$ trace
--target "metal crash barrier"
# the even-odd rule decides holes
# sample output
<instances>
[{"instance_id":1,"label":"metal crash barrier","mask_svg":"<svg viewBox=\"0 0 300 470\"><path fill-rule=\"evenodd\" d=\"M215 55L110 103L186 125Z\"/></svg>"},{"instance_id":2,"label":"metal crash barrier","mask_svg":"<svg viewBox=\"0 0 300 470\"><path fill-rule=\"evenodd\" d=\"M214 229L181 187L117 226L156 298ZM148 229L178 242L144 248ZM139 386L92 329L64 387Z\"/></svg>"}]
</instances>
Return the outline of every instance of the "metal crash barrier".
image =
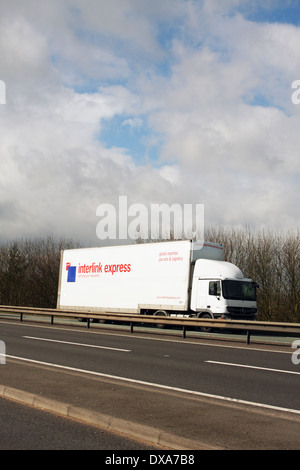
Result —
<instances>
[{"instance_id":1,"label":"metal crash barrier","mask_svg":"<svg viewBox=\"0 0 300 470\"><path fill-rule=\"evenodd\" d=\"M55 317L74 318L87 321L87 326L89 329L91 320L97 320L101 322L109 321L127 323L130 328L130 332L133 333L135 325L148 324L153 324L161 326L175 326L182 329L182 335L184 339L188 328L199 329L207 328L217 330L238 330L247 332L246 341L250 345L251 334L255 333L277 333L291 335L300 335L300 323L269 322L265 321L252 321L220 319L196 318L187 318L171 316L146 315L136 314L126 314L99 312L85 312L70 310L62 310L42 308L11 306L0 306L0 313L20 315L20 321L23 321L24 315L49 316L51 324L53 326Z\"/></svg>"}]
</instances>

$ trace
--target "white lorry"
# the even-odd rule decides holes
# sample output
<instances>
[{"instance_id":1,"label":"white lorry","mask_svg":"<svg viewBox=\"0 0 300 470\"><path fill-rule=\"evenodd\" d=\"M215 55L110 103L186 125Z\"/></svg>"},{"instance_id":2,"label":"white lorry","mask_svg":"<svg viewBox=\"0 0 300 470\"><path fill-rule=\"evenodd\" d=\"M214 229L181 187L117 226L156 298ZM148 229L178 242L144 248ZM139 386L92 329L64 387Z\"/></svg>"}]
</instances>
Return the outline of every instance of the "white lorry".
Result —
<instances>
[{"instance_id":1,"label":"white lorry","mask_svg":"<svg viewBox=\"0 0 300 470\"><path fill-rule=\"evenodd\" d=\"M239 268L232 264L224 261L224 245L213 243L183 240L176 241L66 250L61 252L61 257L57 304L59 310L72 310L85 312L132 313L238 319L255 319L257 314L256 291L256 284L250 279L245 278Z\"/></svg>"}]
</instances>

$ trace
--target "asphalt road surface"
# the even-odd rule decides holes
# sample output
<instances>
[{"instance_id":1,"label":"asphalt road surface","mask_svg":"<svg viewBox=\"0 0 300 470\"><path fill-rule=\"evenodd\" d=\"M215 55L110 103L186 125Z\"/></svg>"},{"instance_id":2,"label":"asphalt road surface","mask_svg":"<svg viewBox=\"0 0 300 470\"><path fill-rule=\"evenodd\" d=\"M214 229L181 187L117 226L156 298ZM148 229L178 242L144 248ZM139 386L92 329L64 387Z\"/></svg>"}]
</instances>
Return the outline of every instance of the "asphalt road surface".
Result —
<instances>
[{"instance_id":1,"label":"asphalt road surface","mask_svg":"<svg viewBox=\"0 0 300 470\"><path fill-rule=\"evenodd\" d=\"M1 377L0 384L46 395L64 402L75 402L124 419L162 428L170 432L226 448L298 448L300 444L300 397L299 393L300 365L292 362L292 348L272 347L187 339L173 339L156 335L150 337L98 330L87 330L80 328L47 326L5 321L0 321L0 339L6 344L6 364L0 365ZM58 390L58 381L65 382ZM197 420L194 409L197 403Z\"/></svg>"},{"instance_id":2,"label":"asphalt road surface","mask_svg":"<svg viewBox=\"0 0 300 470\"><path fill-rule=\"evenodd\" d=\"M155 448L122 436L102 430L101 429L58 416L54 414L37 409L6 399L0 398L0 450L147 450L151 449L156 450Z\"/></svg>"}]
</instances>

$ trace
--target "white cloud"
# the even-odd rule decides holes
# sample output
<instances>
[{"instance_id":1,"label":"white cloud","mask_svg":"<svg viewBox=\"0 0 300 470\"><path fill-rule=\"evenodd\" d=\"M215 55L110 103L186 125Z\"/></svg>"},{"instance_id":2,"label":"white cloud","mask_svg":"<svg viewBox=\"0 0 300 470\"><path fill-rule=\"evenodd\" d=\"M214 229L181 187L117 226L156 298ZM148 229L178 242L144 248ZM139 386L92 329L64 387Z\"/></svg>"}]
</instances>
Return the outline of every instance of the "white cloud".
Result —
<instances>
[{"instance_id":1,"label":"white cloud","mask_svg":"<svg viewBox=\"0 0 300 470\"><path fill-rule=\"evenodd\" d=\"M255 23L234 12L240 3L234 0L224 3L210 2L116 0L112 2L69 0L47 2L27 1L13 0L1 7L0 34L1 79L6 83L6 105L0 105L0 240L46 233L60 233L92 243L96 242L96 208L103 202L117 203L119 195L128 195L130 202L204 203L206 224L265 225L282 228L298 226L300 217L297 194L299 185L299 134L300 108L291 103L291 82L299 78L300 60L297 52L300 28L285 24ZM157 148L158 158L155 165L143 155L137 160L126 146L107 148L101 137L101 128L116 116L120 117L120 126L131 135L134 129L147 132L142 141Z\"/></svg>"},{"instance_id":2,"label":"white cloud","mask_svg":"<svg viewBox=\"0 0 300 470\"><path fill-rule=\"evenodd\" d=\"M213 29L214 37L210 35L204 40L203 30L197 34L205 43L195 47L197 32L189 31L189 42L175 41L173 49L174 64L171 76L153 90L153 101L158 105L149 119L153 128L164 136L163 158L177 161L195 193L207 206L206 217L216 223L225 221L235 223L267 224L274 227L286 227L287 219L290 226L297 226L300 215L297 198L300 174L298 158L299 138L296 129L299 124L299 111L292 105L290 85L299 68L299 60L296 51L300 30L294 26L258 24L248 22L239 15L228 18L210 17L205 27L205 35Z\"/></svg>"},{"instance_id":3,"label":"white cloud","mask_svg":"<svg viewBox=\"0 0 300 470\"><path fill-rule=\"evenodd\" d=\"M132 118L126 119L122 122L122 126L128 126L133 129L134 128L139 128L143 125L143 121L142 119L137 117L138 118Z\"/></svg>"}]
</instances>

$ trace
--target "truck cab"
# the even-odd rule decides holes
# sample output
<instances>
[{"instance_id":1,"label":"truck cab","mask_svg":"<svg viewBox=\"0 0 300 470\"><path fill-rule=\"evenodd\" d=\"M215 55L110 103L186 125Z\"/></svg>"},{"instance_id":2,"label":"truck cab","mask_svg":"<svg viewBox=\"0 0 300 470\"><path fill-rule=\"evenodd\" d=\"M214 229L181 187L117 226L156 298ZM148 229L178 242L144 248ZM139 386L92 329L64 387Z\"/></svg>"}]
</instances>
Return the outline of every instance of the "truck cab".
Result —
<instances>
[{"instance_id":1,"label":"truck cab","mask_svg":"<svg viewBox=\"0 0 300 470\"><path fill-rule=\"evenodd\" d=\"M223 261L199 259L195 263L193 273L192 284L191 303L190 308L199 317L204 317L249 320L255 320L257 313L256 290L257 285L250 279L244 278L243 274L239 268L231 263Z\"/></svg>"}]
</instances>

